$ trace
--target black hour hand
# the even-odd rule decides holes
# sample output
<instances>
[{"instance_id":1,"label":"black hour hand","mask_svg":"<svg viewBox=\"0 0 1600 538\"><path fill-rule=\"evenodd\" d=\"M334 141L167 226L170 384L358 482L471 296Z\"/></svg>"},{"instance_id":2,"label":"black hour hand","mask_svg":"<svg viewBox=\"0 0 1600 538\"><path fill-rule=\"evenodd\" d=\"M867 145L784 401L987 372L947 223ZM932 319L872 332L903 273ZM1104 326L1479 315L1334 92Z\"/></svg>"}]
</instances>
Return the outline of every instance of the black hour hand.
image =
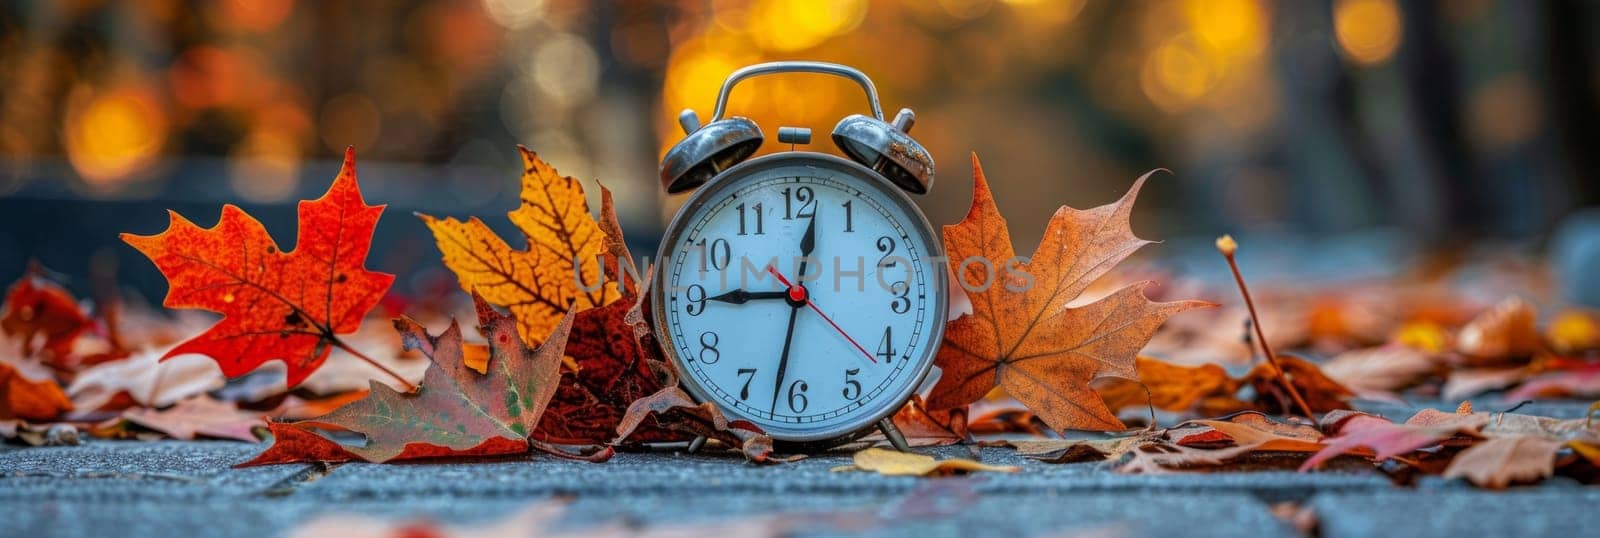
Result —
<instances>
[{"instance_id":1,"label":"black hour hand","mask_svg":"<svg viewBox=\"0 0 1600 538\"><path fill-rule=\"evenodd\" d=\"M775 291L751 292L740 289L736 289L717 296L709 297L707 300L727 303L732 304L743 304L749 301L754 300L785 299L786 295L786 291Z\"/></svg>"}]
</instances>

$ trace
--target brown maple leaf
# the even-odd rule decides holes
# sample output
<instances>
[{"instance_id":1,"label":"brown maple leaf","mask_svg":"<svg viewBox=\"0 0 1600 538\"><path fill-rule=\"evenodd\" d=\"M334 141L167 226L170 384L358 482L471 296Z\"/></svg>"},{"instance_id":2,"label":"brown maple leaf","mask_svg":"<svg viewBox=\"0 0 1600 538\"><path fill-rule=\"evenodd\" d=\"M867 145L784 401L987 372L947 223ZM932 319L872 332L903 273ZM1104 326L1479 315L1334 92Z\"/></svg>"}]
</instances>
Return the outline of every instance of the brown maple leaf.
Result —
<instances>
[{"instance_id":1,"label":"brown maple leaf","mask_svg":"<svg viewBox=\"0 0 1600 538\"><path fill-rule=\"evenodd\" d=\"M1122 430L1123 426L1088 384L1093 378L1104 375L1136 378L1134 356L1167 318L1181 311L1213 305L1200 301L1152 302L1143 295L1148 283L1129 285L1096 302L1068 307L1093 282L1148 241L1137 238L1130 228L1129 213L1148 172L1118 202L1084 211L1063 206L1054 214L1034 255L1014 267L1021 273L1002 271L1002 281L987 282L983 269L966 273L969 292L973 312L949 323L935 362L943 371L927 402L932 409L950 409L975 402L997 384L1032 410L1049 426L1056 429ZM957 264L974 257L988 260L996 267L1010 267L1014 253L1005 219L999 214L975 154L973 206L962 222L943 228L948 257Z\"/></svg>"},{"instance_id":2,"label":"brown maple leaf","mask_svg":"<svg viewBox=\"0 0 1600 538\"><path fill-rule=\"evenodd\" d=\"M519 322L522 338L535 344L549 332L569 310L579 311L608 304L619 298L614 280L600 287L602 254L616 255L617 251L604 245L608 232L592 217L579 180L560 174L529 149L519 146L523 166L520 206L507 214L512 223L526 236L527 250L515 250L476 217L463 221L452 218L441 219L417 213L432 232L446 264L456 275L463 290L480 294L491 303L509 309Z\"/></svg>"},{"instance_id":3,"label":"brown maple leaf","mask_svg":"<svg viewBox=\"0 0 1600 538\"><path fill-rule=\"evenodd\" d=\"M297 423L271 423L274 446L244 465L306 461L344 461L354 459L372 462L437 457L523 453L530 447L527 439L541 418L551 397L555 394L561 367L561 359L572 317L564 317L539 348L530 350L518 334L517 321L496 311L479 296L475 296L481 332L488 338L490 352L487 373L480 373L465 363L460 326L455 323L436 337L408 318L394 321L409 349L418 349L432 361L417 392L402 394L374 381L368 396L339 408L324 416ZM361 446L340 444L313 431L314 427L345 429L363 435L367 441Z\"/></svg>"},{"instance_id":4,"label":"brown maple leaf","mask_svg":"<svg viewBox=\"0 0 1600 538\"><path fill-rule=\"evenodd\" d=\"M731 446L737 446L749 460L759 463L769 462L773 447L773 440L761 428L750 422L741 420L729 421L712 402L697 403L679 387L674 385L632 403L617 426L615 438L611 444L640 443L647 440L633 438L649 418L656 428L682 433L689 438L697 436L720 440Z\"/></svg>"},{"instance_id":5,"label":"brown maple leaf","mask_svg":"<svg viewBox=\"0 0 1600 538\"><path fill-rule=\"evenodd\" d=\"M258 221L233 204L225 205L217 225L205 230L175 212L169 212L170 226L162 233L149 236L122 234L122 239L152 260L170 284L164 304L170 308L202 309L223 314L223 319L204 332L174 347L163 359L194 352L213 358L229 378L243 375L272 360L282 360L287 368L287 385L295 386L320 367L336 346L364 359L337 336L356 331L365 315L384 297L395 276L367 270L364 266L373 233L384 206L368 206L363 199L356 178L354 148L346 150L343 167L324 197L298 203L299 230L292 253L283 251Z\"/></svg>"},{"instance_id":6,"label":"brown maple leaf","mask_svg":"<svg viewBox=\"0 0 1600 538\"><path fill-rule=\"evenodd\" d=\"M1546 417L1508 413L1490 415L1480 434L1485 438L1463 450L1453 458L1443 473L1444 478L1464 478L1477 486L1498 489L1516 483L1535 481L1553 476L1557 467L1558 450L1568 446L1587 458L1586 448L1600 445L1600 426L1586 418L1564 420Z\"/></svg>"}]
</instances>

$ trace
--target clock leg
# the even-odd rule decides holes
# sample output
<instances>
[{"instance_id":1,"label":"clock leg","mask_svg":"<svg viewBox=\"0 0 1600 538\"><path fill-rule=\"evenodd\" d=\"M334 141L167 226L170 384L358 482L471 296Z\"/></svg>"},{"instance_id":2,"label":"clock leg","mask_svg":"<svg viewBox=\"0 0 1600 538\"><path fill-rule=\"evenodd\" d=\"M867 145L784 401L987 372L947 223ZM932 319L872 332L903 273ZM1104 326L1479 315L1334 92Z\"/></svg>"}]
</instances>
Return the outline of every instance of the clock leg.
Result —
<instances>
[{"instance_id":1,"label":"clock leg","mask_svg":"<svg viewBox=\"0 0 1600 538\"><path fill-rule=\"evenodd\" d=\"M901 452L911 452L911 449L903 435L893 423L891 417L886 417L878 422L878 426L881 431L895 449Z\"/></svg>"},{"instance_id":2,"label":"clock leg","mask_svg":"<svg viewBox=\"0 0 1600 538\"><path fill-rule=\"evenodd\" d=\"M698 452L704 445L707 441L707 436L698 436L690 442L687 448L687 453L692 454Z\"/></svg>"}]
</instances>

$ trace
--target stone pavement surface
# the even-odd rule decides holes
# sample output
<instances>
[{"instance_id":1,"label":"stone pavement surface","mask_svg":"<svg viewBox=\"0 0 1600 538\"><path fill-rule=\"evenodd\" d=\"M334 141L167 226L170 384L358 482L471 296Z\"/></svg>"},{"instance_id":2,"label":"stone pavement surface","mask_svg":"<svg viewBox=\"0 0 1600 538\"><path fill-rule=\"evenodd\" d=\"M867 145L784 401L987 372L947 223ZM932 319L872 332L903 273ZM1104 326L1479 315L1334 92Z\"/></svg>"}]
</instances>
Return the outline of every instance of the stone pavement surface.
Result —
<instances>
[{"instance_id":1,"label":"stone pavement surface","mask_svg":"<svg viewBox=\"0 0 1600 538\"><path fill-rule=\"evenodd\" d=\"M984 462L1023 466L1023 473L932 479L832 472L831 468L849 463L849 454L823 454L790 464L758 466L719 454L621 453L608 463L591 464L536 457L514 460L408 464L280 465L233 470L264 446L229 442L91 442L79 447L0 448L0 536L279 536L312 517L325 514L359 514L407 520L425 518L456 524L480 524L501 520L537 502L556 497L572 499L556 526L573 531L608 522L649 526L732 522L759 515L791 514L798 535L979 536L1297 536L1297 530L1271 515L1272 504L1290 501L1315 509L1321 536L1593 536L1600 532L1600 489L1557 478L1540 486L1499 492L1477 490L1461 482L1431 478L1405 489L1358 465L1349 471L1302 474L1280 471L1207 474L1118 475L1097 464L1044 464L1020 458L1007 449L982 449ZM1579 416L1581 405L1540 409L1559 416ZM966 447L926 449L943 457L968 455Z\"/></svg>"}]
</instances>

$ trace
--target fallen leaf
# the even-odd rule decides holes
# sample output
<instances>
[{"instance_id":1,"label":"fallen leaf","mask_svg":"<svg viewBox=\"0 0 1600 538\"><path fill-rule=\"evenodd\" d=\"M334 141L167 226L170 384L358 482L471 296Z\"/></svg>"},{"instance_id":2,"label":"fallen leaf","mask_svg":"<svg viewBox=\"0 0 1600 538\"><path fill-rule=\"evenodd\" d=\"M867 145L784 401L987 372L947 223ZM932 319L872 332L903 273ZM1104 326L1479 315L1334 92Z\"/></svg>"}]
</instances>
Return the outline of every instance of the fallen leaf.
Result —
<instances>
[{"instance_id":1,"label":"fallen leaf","mask_svg":"<svg viewBox=\"0 0 1600 538\"><path fill-rule=\"evenodd\" d=\"M1431 409L1424 409L1402 424L1396 424L1384 418L1363 413L1342 410L1329 413L1322 420L1323 430L1331 436L1323 442L1324 447L1299 467L1302 472L1315 468L1323 462L1340 455L1357 451L1362 448L1373 450L1373 458L1380 461L1434 445L1458 435L1477 437L1490 418L1485 414L1467 412L1450 414Z\"/></svg>"},{"instance_id":2,"label":"fallen leaf","mask_svg":"<svg viewBox=\"0 0 1600 538\"><path fill-rule=\"evenodd\" d=\"M1349 400L1356 396L1353 392L1328 376L1315 363L1290 355L1279 355L1278 361L1290 380L1314 412L1325 412L1334 410L1349 409ZM1258 405L1267 410L1286 410L1293 409L1294 404L1277 379L1276 370L1270 362L1260 362L1242 379L1246 383L1253 386L1256 392Z\"/></svg>"},{"instance_id":3,"label":"fallen leaf","mask_svg":"<svg viewBox=\"0 0 1600 538\"><path fill-rule=\"evenodd\" d=\"M1516 402L1529 399L1573 397L1584 398L1600 396L1600 366L1593 366L1581 369L1557 371L1541 374L1530 379L1505 395L1504 400Z\"/></svg>"},{"instance_id":4,"label":"fallen leaf","mask_svg":"<svg viewBox=\"0 0 1600 538\"><path fill-rule=\"evenodd\" d=\"M1447 478L1465 478L1477 486L1499 489L1514 483L1532 481L1549 477L1555 470L1558 450L1564 446L1571 447L1582 456L1586 447L1600 444L1600 430L1586 418L1565 420L1521 414L1503 413L1493 416L1481 431L1486 440L1476 443L1457 454L1443 474Z\"/></svg>"},{"instance_id":5,"label":"fallen leaf","mask_svg":"<svg viewBox=\"0 0 1600 538\"><path fill-rule=\"evenodd\" d=\"M452 218L441 219L425 214L417 214L432 232L445 264L455 273L463 290L482 295L489 303L508 308L518 321L522 338L535 344L552 331L565 313L606 305L618 297L615 281L599 286L602 271L600 257L605 250L605 232L590 214L580 181L560 174L529 149L518 146L522 157L521 206L507 214L512 223L527 237L527 250L515 250L476 217L463 221Z\"/></svg>"},{"instance_id":6,"label":"fallen leaf","mask_svg":"<svg viewBox=\"0 0 1600 538\"><path fill-rule=\"evenodd\" d=\"M1516 367L1457 368L1450 371L1441 390L1441 398L1447 401L1460 401L1493 390L1499 390L1517 384L1528 376L1525 367Z\"/></svg>"},{"instance_id":7,"label":"fallen leaf","mask_svg":"<svg viewBox=\"0 0 1600 538\"><path fill-rule=\"evenodd\" d=\"M38 422L55 420L75 408L48 370L39 364L0 356L0 419L19 419Z\"/></svg>"},{"instance_id":8,"label":"fallen leaf","mask_svg":"<svg viewBox=\"0 0 1600 538\"><path fill-rule=\"evenodd\" d=\"M1354 350L1343 353L1324 363L1320 367L1324 375L1359 394L1391 393L1410 387L1433 375L1437 369L1435 361L1425 352L1411 347L1396 345Z\"/></svg>"},{"instance_id":9,"label":"fallen leaf","mask_svg":"<svg viewBox=\"0 0 1600 538\"><path fill-rule=\"evenodd\" d=\"M41 349L49 352L49 359L58 363L66 361L71 354L74 341L93 326L93 321L80 307L70 292L46 277L47 271L36 264L30 264L28 271L8 289L3 307L0 307L0 331L21 341L21 356L32 356L36 350L35 340L42 339Z\"/></svg>"},{"instance_id":10,"label":"fallen leaf","mask_svg":"<svg viewBox=\"0 0 1600 538\"><path fill-rule=\"evenodd\" d=\"M265 426L264 413L241 410L232 402L223 402L201 395L182 401L167 409L137 408L127 410L122 414L122 418L140 426L161 432L174 439L183 440L193 440L200 436L238 440L253 443L259 441L253 432L254 427Z\"/></svg>"},{"instance_id":11,"label":"fallen leaf","mask_svg":"<svg viewBox=\"0 0 1600 538\"><path fill-rule=\"evenodd\" d=\"M160 359L167 354L167 349L155 349L133 354L124 359L96 365L78 373L66 391L79 411L116 410L136 405L147 407L167 407L185 399L223 387L226 381L215 362L202 355L180 355L165 361Z\"/></svg>"},{"instance_id":12,"label":"fallen leaf","mask_svg":"<svg viewBox=\"0 0 1600 538\"><path fill-rule=\"evenodd\" d=\"M958 473L989 472L1016 473L1021 471L1021 467L988 465L970 459L954 458L939 460L927 455L901 452L894 450L878 448L869 448L853 454L853 467L845 467L838 470L852 470L869 471L888 476L945 476Z\"/></svg>"},{"instance_id":13,"label":"fallen leaf","mask_svg":"<svg viewBox=\"0 0 1600 538\"><path fill-rule=\"evenodd\" d=\"M914 394L892 417L893 422L910 445L914 447L945 446L963 441L968 437L967 409L961 408L937 411L928 410L920 395ZM868 436L864 439L875 442L886 441L879 432Z\"/></svg>"},{"instance_id":14,"label":"fallen leaf","mask_svg":"<svg viewBox=\"0 0 1600 538\"><path fill-rule=\"evenodd\" d=\"M1062 206L1052 218L1037 249L1027 261L1016 260L1005 220L999 213L979 164L974 154L974 191L972 208L961 223L943 228L947 254L951 260L983 259L998 268L994 279L983 270L964 271L959 261L956 269L970 290L973 312L949 322L935 362L943 371L927 402L934 411L969 405L998 385L1033 411L1052 429L1118 430L1124 427L1088 384L1097 376L1137 377L1133 358L1167 318L1181 311L1210 305L1199 301L1156 303L1144 297L1148 282L1127 286L1098 301L1076 306L1068 306L1098 278L1147 242L1133 235L1129 221L1132 204L1149 173L1139 179L1118 202L1084 211Z\"/></svg>"},{"instance_id":15,"label":"fallen leaf","mask_svg":"<svg viewBox=\"0 0 1600 538\"><path fill-rule=\"evenodd\" d=\"M1105 383L1097 384L1096 389L1105 400L1109 409L1116 410L1149 404L1159 409L1176 412L1191 411L1203 398L1234 394L1240 388L1240 382L1231 378L1221 366L1214 364L1204 364L1196 366L1184 366L1140 355L1136 361L1138 373L1138 381L1115 378L1108 378ZM1242 401L1239 409L1245 408Z\"/></svg>"},{"instance_id":16,"label":"fallen leaf","mask_svg":"<svg viewBox=\"0 0 1600 538\"><path fill-rule=\"evenodd\" d=\"M318 418L291 424L271 423L275 444L245 465L307 461L343 461L352 459L379 462L401 459L517 453L528 451L528 439L557 387L562 354L572 322L569 314L539 348L530 350L518 334L517 321L496 311L480 297L474 295L480 326L491 347L488 374L479 374L464 363L461 328L454 322L441 334L435 337L409 318L394 321L408 348L421 350L432 361L417 392L401 393L374 381L369 395ZM366 442L361 446L341 444L312 431L310 427L341 428L364 436Z\"/></svg>"},{"instance_id":17,"label":"fallen leaf","mask_svg":"<svg viewBox=\"0 0 1600 538\"><path fill-rule=\"evenodd\" d=\"M1213 471L1253 453L1290 453L1309 454L1319 449L1320 433L1309 425L1280 422L1258 412L1245 412L1221 419L1191 420L1163 430L1148 430L1129 436L1092 440L1014 440L1009 443L1018 448L1019 455L1052 463L1064 463L1108 460L1117 464L1117 471L1127 473L1163 473L1175 471Z\"/></svg>"},{"instance_id":18,"label":"fallen leaf","mask_svg":"<svg viewBox=\"0 0 1600 538\"><path fill-rule=\"evenodd\" d=\"M1315 452L1321 449L1322 434L1311 425L1280 422L1258 412L1243 412L1224 419L1209 419L1188 421L1184 424L1196 427L1201 431L1186 431L1180 428L1169 429L1167 436L1176 444L1182 446L1202 446L1224 439L1231 445L1247 447L1255 451Z\"/></svg>"},{"instance_id":19,"label":"fallen leaf","mask_svg":"<svg viewBox=\"0 0 1600 538\"><path fill-rule=\"evenodd\" d=\"M633 402L617 427L616 436L612 444L624 444L647 419L652 418L658 428L684 433L690 437L699 436L718 439L739 448L749 460L760 463L769 461L773 447L773 440L757 426L746 421L729 421L712 402L697 403L678 386L669 386L657 393Z\"/></svg>"},{"instance_id":20,"label":"fallen leaf","mask_svg":"<svg viewBox=\"0 0 1600 538\"><path fill-rule=\"evenodd\" d=\"M226 376L238 377L274 359L285 362L288 386L296 385L323 364L334 347L345 347L337 335L355 331L369 310L381 300L395 277L367 270L364 266L373 232L384 206L366 206L357 183L353 149L347 149L341 171L323 198L298 203L299 231L293 252L283 252L258 221L233 204L225 205L217 225L205 230L173 211L167 231L151 236L122 234L122 239L148 257L168 280L169 291L163 304L170 308L202 309L223 314L223 319L201 334L174 347L162 359L190 353L202 354L215 359Z\"/></svg>"},{"instance_id":21,"label":"fallen leaf","mask_svg":"<svg viewBox=\"0 0 1600 538\"><path fill-rule=\"evenodd\" d=\"M1554 474L1555 451L1561 447L1561 442L1535 437L1520 436L1516 437L1493 437L1476 443L1456 455L1443 473L1444 478L1464 478L1478 486L1497 489L1504 488L1512 483L1544 479Z\"/></svg>"},{"instance_id":22,"label":"fallen leaf","mask_svg":"<svg viewBox=\"0 0 1600 538\"><path fill-rule=\"evenodd\" d=\"M1469 365L1486 365L1527 358L1539 349L1539 335L1535 326L1537 314L1532 306L1518 297L1510 296L1485 311L1461 328L1457 335L1456 346Z\"/></svg>"}]
</instances>

